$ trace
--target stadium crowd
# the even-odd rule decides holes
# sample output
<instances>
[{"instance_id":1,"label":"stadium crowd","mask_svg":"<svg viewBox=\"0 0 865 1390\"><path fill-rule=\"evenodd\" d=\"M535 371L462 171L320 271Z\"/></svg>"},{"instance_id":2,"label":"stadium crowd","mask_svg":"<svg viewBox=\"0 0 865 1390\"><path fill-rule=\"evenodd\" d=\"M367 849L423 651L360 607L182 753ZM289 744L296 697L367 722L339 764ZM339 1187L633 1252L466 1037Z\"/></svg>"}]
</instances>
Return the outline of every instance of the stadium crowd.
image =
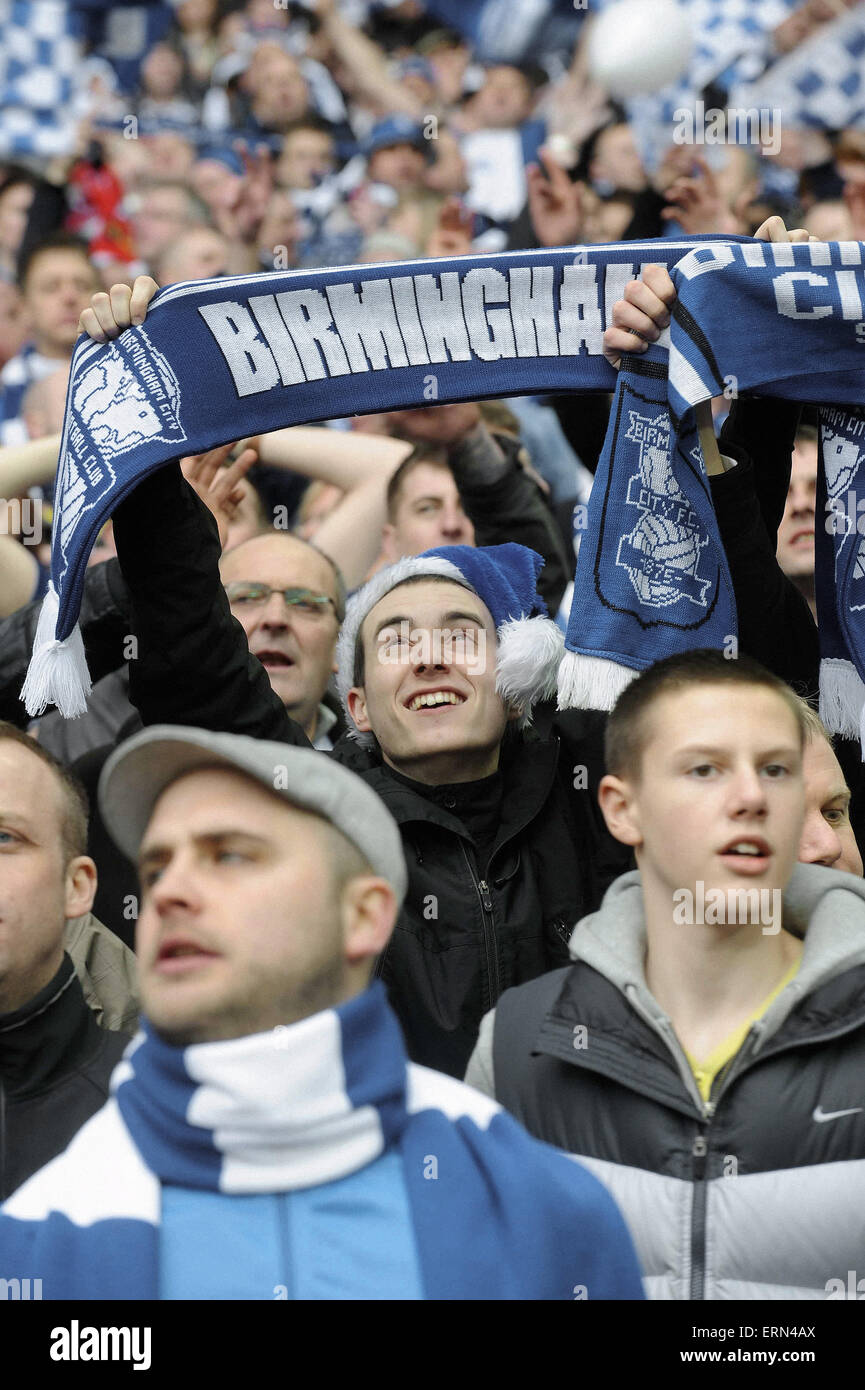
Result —
<instances>
[{"instance_id":1,"label":"stadium crowd","mask_svg":"<svg viewBox=\"0 0 865 1390\"><path fill-rule=\"evenodd\" d=\"M509 620L566 626L582 523L611 413L609 395L527 396L416 407L251 435L159 468L120 501L91 551L80 622L94 686L83 717L28 716L20 695L49 581L54 489L72 355L81 332L100 345L143 322L159 289L216 277L715 234L775 243L865 241L865 119L783 122L779 141L663 142L591 76L583 10L550 0L494 42L492 5L432 0L175 0L135 7L148 21L133 61L115 62L102 6L88 6L65 151L38 154L0 132L0 896L0 1281L44 1269L45 1298L305 1298L823 1299L862 1260L865 1036L865 782L859 742L830 735L819 719L814 533L819 517L817 411L789 401L720 395L701 416L702 457L738 608L738 658L702 648L650 664L605 712L563 708L520 667L503 682ZM626 288L603 334L612 367L665 333L677 298L668 270L652 263ZM778 57L794 54L858 7L779 1L765 36ZM681 924L671 905L698 883L725 893L760 888L760 917ZM725 106L721 72L703 94Z\"/></svg>"}]
</instances>

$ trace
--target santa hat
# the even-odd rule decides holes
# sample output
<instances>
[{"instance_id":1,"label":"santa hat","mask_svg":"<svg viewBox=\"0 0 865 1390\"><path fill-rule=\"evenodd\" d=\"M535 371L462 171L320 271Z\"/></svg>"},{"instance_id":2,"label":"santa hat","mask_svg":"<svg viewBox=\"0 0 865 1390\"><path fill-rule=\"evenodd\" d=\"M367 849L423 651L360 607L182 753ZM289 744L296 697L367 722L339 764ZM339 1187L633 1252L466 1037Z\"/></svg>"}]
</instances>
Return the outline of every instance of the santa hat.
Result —
<instances>
[{"instance_id":1,"label":"santa hat","mask_svg":"<svg viewBox=\"0 0 865 1390\"><path fill-rule=\"evenodd\" d=\"M405 557L376 574L350 597L337 648L337 687L348 721L350 735L362 743L373 744L373 736L357 731L348 709L347 695L356 682L355 654L358 635L366 616L388 593L408 580L427 577L450 580L476 594L488 608L497 631L496 690L505 702L521 709L520 728L530 723L532 705L555 694L557 671L563 652L563 633L547 615L546 605L537 592L537 577L545 561L535 551L513 542L490 547L453 546L436 548L415 556Z\"/></svg>"}]
</instances>

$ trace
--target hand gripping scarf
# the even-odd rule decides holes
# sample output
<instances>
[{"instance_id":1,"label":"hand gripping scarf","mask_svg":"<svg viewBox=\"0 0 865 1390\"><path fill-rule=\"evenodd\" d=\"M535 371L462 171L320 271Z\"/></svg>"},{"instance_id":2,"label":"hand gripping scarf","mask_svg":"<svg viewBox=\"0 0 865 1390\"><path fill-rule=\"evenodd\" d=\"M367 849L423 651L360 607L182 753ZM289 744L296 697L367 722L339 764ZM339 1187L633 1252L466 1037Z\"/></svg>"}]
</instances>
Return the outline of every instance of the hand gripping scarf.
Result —
<instances>
[{"instance_id":1,"label":"hand gripping scarf","mask_svg":"<svg viewBox=\"0 0 865 1390\"><path fill-rule=\"evenodd\" d=\"M691 408L727 389L820 404L823 463L820 484L827 507L816 515L816 577L821 636L820 711L831 732L857 734L865 698L865 521L856 506L865 486L865 422L856 407L865 403L865 248L861 243L772 244L744 242L703 247L688 252L670 272L678 293L669 330L642 355L623 359L607 434L588 509L588 525L580 547L566 650L559 672L559 705L608 709L635 674L660 658L698 647L725 648L736 633L736 615L729 572L717 528Z\"/></svg>"},{"instance_id":2,"label":"hand gripping scarf","mask_svg":"<svg viewBox=\"0 0 865 1390\"><path fill-rule=\"evenodd\" d=\"M80 338L72 360L56 489L51 575L22 696L31 715L54 703L67 717L84 712L90 684L77 618L87 558L99 531L113 511L148 473L181 455L196 454L225 442L299 423L414 406L541 392L606 391L615 387L615 375L602 356L602 334L613 305L645 263L673 264L701 240L667 240L237 277L176 284L158 293L144 322L105 346Z\"/></svg>"},{"instance_id":3,"label":"hand gripping scarf","mask_svg":"<svg viewBox=\"0 0 865 1390\"><path fill-rule=\"evenodd\" d=\"M105 519L145 475L181 454L196 453L228 440L305 421L427 404L520 394L616 390L610 425L589 508L589 526L578 562L570 627L559 679L559 704L607 708L635 672L672 652L724 644L736 634L735 604L693 424L692 407L728 388L833 406L823 417L827 493L833 507L833 537L818 523L818 603L825 618L820 706L833 733L857 729L865 695L864 556L857 530L838 526L839 498L856 497L862 460L858 407L865 399L863 246L859 243L769 244L744 239L704 238L697 242L646 242L213 280L172 286L157 295L144 324L105 346L81 340L73 357L58 477L52 571L23 696L31 714L53 701L66 716L84 712L89 683L77 616L87 556ZM616 375L602 357L603 327L626 284L648 262L668 264L679 294L669 334Z\"/></svg>"}]
</instances>

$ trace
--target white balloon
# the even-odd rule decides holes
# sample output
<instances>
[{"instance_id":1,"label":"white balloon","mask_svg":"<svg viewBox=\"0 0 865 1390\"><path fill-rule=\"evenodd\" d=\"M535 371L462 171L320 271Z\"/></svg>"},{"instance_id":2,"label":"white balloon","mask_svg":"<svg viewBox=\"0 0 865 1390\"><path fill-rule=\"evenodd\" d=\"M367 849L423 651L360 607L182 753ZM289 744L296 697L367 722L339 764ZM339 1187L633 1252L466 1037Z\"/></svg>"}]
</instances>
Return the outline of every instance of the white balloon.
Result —
<instances>
[{"instance_id":1,"label":"white balloon","mask_svg":"<svg viewBox=\"0 0 865 1390\"><path fill-rule=\"evenodd\" d=\"M595 19L588 43L589 68L593 79L613 96L619 99L656 92L679 79L686 69L693 49L693 31L684 10L673 0L620 0L607 8Z\"/></svg>"}]
</instances>

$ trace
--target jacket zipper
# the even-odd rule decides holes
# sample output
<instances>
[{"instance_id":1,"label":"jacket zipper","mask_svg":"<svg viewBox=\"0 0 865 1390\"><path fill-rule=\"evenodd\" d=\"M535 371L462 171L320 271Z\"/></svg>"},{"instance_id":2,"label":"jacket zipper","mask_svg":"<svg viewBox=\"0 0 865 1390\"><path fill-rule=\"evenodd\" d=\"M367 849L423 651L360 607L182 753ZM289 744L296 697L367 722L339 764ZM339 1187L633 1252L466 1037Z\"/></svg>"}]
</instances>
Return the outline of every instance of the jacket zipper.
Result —
<instances>
[{"instance_id":1,"label":"jacket zipper","mask_svg":"<svg viewBox=\"0 0 865 1390\"><path fill-rule=\"evenodd\" d=\"M708 1143L704 1133L699 1133L695 1139L692 1147L693 1165L692 1179L693 1189L691 1225L691 1270L689 1299L702 1300L704 1296L705 1267L706 1217L708 1190L706 1174Z\"/></svg>"},{"instance_id":2,"label":"jacket zipper","mask_svg":"<svg viewBox=\"0 0 865 1390\"><path fill-rule=\"evenodd\" d=\"M488 883L483 879L478 879L473 867L471 857L463 840L460 839L461 848L482 908L482 916L489 996L488 1009L494 1007L500 995L500 981L493 918L493 906Z\"/></svg>"}]
</instances>

